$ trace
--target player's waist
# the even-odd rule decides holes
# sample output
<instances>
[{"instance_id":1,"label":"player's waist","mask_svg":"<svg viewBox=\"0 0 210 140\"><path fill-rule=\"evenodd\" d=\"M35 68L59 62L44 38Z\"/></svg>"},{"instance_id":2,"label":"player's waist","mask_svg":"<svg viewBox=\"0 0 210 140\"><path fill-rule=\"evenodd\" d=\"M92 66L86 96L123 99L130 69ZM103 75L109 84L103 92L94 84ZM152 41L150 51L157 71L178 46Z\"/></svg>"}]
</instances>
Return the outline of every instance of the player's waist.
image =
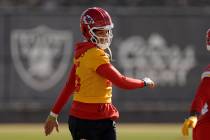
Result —
<instances>
[{"instance_id":1,"label":"player's waist","mask_svg":"<svg viewBox=\"0 0 210 140\"><path fill-rule=\"evenodd\" d=\"M73 101L70 111L70 115L74 116L78 118L92 120L110 119L115 120L120 117L117 109L110 103L86 103L75 101Z\"/></svg>"}]
</instances>

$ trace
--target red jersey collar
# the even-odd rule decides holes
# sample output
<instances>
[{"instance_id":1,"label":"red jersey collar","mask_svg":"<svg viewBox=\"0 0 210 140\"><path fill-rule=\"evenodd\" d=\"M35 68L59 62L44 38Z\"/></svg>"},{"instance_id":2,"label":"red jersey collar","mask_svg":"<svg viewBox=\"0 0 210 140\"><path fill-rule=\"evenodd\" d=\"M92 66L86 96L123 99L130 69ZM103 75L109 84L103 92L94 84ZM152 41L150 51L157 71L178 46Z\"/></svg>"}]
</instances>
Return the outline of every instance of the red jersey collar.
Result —
<instances>
[{"instance_id":1,"label":"red jersey collar","mask_svg":"<svg viewBox=\"0 0 210 140\"><path fill-rule=\"evenodd\" d=\"M97 44L95 44L91 42L79 42L81 43L77 43L76 46L74 54L74 57L77 59L78 58L85 52L89 49L97 46L95 45Z\"/></svg>"}]
</instances>

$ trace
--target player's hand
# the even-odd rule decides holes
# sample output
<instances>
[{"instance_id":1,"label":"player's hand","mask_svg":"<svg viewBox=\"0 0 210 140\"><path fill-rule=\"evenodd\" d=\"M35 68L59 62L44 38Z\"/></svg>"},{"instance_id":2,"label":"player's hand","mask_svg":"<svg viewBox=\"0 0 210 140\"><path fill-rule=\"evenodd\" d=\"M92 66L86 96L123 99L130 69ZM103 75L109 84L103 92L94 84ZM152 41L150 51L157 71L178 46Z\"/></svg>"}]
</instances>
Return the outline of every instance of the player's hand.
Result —
<instances>
[{"instance_id":1,"label":"player's hand","mask_svg":"<svg viewBox=\"0 0 210 140\"><path fill-rule=\"evenodd\" d=\"M195 127L197 123L197 117L195 116L190 116L189 118L184 121L182 128L182 135L184 136L188 136L189 134L189 133L188 129L191 128L195 128Z\"/></svg>"},{"instance_id":2,"label":"player's hand","mask_svg":"<svg viewBox=\"0 0 210 140\"><path fill-rule=\"evenodd\" d=\"M55 127L57 132L59 132L58 123L57 118L51 115L49 115L45 123L44 129L45 131L45 135L47 135L45 136L50 135L54 128Z\"/></svg>"},{"instance_id":3,"label":"player's hand","mask_svg":"<svg viewBox=\"0 0 210 140\"><path fill-rule=\"evenodd\" d=\"M142 79L146 84L147 87L151 88L155 88L156 86L155 82L150 79L151 78L146 77Z\"/></svg>"}]
</instances>

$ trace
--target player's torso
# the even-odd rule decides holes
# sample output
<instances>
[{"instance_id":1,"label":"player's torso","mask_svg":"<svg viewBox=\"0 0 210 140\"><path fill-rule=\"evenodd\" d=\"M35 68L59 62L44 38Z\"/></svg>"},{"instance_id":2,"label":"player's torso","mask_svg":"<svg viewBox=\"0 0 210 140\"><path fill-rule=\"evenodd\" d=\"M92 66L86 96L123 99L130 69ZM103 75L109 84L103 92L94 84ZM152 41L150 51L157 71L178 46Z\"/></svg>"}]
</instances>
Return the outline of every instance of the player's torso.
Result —
<instances>
[{"instance_id":1,"label":"player's torso","mask_svg":"<svg viewBox=\"0 0 210 140\"><path fill-rule=\"evenodd\" d=\"M75 61L76 67L77 65L76 74L76 88L74 96L74 100L77 101L88 103L110 103L112 94L111 95L112 90L111 83L106 79L97 74L96 71L95 67L96 67L101 64L97 64L97 63L101 63L96 61L98 60L93 60L91 56L94 52L95 51L94 49L96 48L91 48L93 49L88 50L82 55L77 59Z\"/></svg>"}]
</instances>

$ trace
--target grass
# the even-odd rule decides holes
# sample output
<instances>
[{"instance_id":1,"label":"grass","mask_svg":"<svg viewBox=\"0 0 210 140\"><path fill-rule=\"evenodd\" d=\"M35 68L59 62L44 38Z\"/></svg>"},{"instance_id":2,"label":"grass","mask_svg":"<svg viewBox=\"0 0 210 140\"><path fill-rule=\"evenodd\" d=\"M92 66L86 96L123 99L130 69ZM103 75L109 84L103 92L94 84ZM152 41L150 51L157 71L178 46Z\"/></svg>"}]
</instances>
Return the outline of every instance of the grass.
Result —
<instances>
[{"instance_id":1,"label":"grass","mask_svg":"<svg viewBox=\"0 0 210 140\"><path fill-rule=\"evenodd\" d=\"M185 137L185 138L181 136L181 128L180 130L181 125L179 124L119 124L117 127L118 140L191 140L191 137ZM0 140L62 140L71 140L71 138L70 133L69 133L67 124L61 124L59 129L61 129L59 133L55 132L51 135L46 137L44 134L43 128L43 124L0 124Z\"/></svg>"}]
</instances>

